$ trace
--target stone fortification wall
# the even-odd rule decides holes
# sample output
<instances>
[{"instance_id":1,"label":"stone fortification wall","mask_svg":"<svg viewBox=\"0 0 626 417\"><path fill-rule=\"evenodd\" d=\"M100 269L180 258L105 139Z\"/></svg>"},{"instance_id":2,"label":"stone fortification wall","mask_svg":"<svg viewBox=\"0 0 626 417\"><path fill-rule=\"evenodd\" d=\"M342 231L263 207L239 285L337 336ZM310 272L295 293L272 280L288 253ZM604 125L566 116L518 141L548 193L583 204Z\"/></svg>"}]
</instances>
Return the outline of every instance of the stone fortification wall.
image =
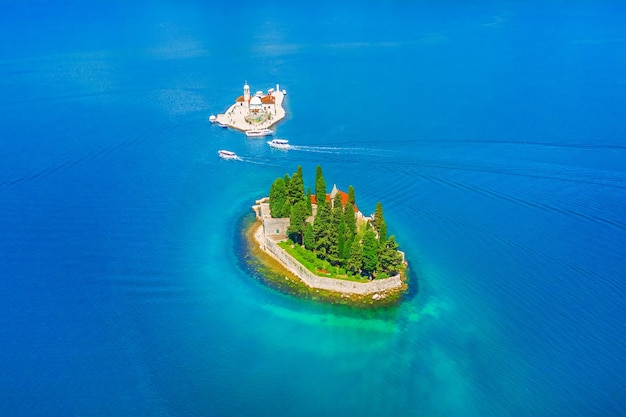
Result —
<instances>
[{"instance_id":1,"label":"stone fortification wall","mask_svg":"<svg viewBox=\"0 0 626 417\"><path fill-rule=\"evenodd\" d=\"M339 292L363 295L375 293L380 293L401 287L402 283L399 275L384 279L371 281L364 283L316 276L287 253L274 241L264 234L260 242L266 251L270 253L284 265L288 269L301 279L309 287Z\"/></svg>"},{"instance_id":2,"label":"stone fortification wall","mask_svg":"<svg viewBox=\"0 0 626 417\"><path fill-rule=\"evenodd\" d=\"M261 219L263 223L264 236L270 237L275 240L287 239L287 229L290 224L290 218L272 218L268 202L270 198L267 197L257 201L257 205L253 206L253 210L257 213L257 218Z\"/></svg>"},{"instance_id":3,"label":"stone fortification wall","mask_svg":"<svg viewBox=\"0 0 626 417\"><path fill-rule=\"evenodd\" d=\"M290 218L266 218L263 222L264 234L266 237L270 237L275 240L282 240L287 238L287 229L290 224Z\"/></svg>"}]
</instances>

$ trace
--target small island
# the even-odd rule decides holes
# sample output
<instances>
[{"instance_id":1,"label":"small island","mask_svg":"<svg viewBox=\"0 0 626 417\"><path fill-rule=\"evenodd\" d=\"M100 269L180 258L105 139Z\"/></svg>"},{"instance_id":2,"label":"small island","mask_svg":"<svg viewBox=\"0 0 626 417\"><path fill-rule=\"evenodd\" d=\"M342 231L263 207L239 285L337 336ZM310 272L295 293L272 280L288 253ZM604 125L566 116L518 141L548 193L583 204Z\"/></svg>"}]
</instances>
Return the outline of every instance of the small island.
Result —
<instances>
[{"instance_id":1,"label":"small island","mask_svg":"<svg viewBox=\"0 0 626 417\"><path fill-rule=\"evenodd\" d=\"M256 201L253 207L257 220L249 232L248 240L254 256L273 272L273 283L288 291L342 304L365 305L387 305L395 303L407 288L406 279L407 263L403 252L399 250L394 236L388 236L381 202L377 203L375 213L365 217L357 208L354 189L351 185L346 192L341 191L334 185L330 193L326 194L326 183L320 165L316 169L315 193L311 194L310 186L305 193L302 169L299 165L293 176L286 175L275 180L269 191L269 196Z\"/></svg>"},{"instance_id":2,"label":"small island","mask_svg":"<svg viewBox=\"0 0 626 417\"><path fill-rule=\"evenodd\" d=\"M236 98L234 103L227 109L225 113L214 116L210 116L209 120L223 127L230 127L244 132L248 132L263 129L268 129L283 119L287 115L282 105L287 90L281 90L278 83L275 88L269 88L266 93L258 90L255 94L251 94L250 86L246 82L243 88L243 95Z\"/></svg>"}]
</instances>

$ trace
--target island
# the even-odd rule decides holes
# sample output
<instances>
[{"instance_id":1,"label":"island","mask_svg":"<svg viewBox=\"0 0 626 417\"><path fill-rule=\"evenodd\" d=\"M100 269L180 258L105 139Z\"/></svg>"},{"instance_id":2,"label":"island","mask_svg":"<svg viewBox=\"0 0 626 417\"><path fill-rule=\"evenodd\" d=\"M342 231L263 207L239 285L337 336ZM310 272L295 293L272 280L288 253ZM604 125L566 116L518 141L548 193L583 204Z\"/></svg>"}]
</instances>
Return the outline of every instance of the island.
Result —
<instances>
[{"instance_id":1,"label":"island","mask_svg":"<svg viewBox=\"0 0 626 417\"><path fill-rule=\"evenodd\" d=\"M208 120L223 127L230 127L245 132L263 131L275 125L285 117L286 113L282 105L287 90L281 90L278 83L275 88L269 88L265 94L263 91L258 91L252 96L250 87L246 82L243 88L243 95L236 98L234 103L223 114L211 115Z\"/></svg>"},{"instance_id":2,"label":"island","mask_svg":"<svg viewBox=\"0 0 626 417\"><path fill-rule=\"evenodd\" d=\"M365 306L396 304L407 288L407 262L393 235L388 235L381 202L377 203L375 213L365 217L357 208L354 189L351 185L345 193L334 185L330 193L326 193L326 185L321 166L317 166L314 195L309 186L305 194L302 169L299 165L294 175L277 178L270 187L269 196L257 200L253 208L257 219L248 231L248 240L252 255L266 268L265 280L285 291L335 303Z\"/></svg>"}]
</instances>

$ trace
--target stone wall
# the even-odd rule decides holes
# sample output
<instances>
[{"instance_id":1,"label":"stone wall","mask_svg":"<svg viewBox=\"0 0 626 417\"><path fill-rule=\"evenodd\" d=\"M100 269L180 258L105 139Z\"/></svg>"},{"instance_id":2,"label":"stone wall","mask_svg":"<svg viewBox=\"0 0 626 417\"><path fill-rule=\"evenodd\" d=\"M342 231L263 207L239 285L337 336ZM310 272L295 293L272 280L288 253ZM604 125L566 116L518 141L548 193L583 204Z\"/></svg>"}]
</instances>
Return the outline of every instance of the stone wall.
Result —
<instances>
[{"instance_id":1,"label":"stone wall","mask_svg":"<svg viewBox=\"0 0 626 417\"><path fill-rule=\"evenodd\" d=\"M375 293L379 293L398 288L402 285L400 274L386 279L375 280L364 283L338 279L321 277L317 276L312 273L281 248L269 237L264 234L261 240L265 250L269 252L287 268L302 280L309 287L345 293L357 294L362 295Z\"/></svg>"},{"instance_id":2,"label":"stone wall","mask_svg":"<svg viewBox=\"0 0 626 417\"><path fill-rule=\"evenodd\" d=\"M290 218L267 218L263 220L264 236L269 237L275 240L283 240L287 238L287 229L290 224Z\"/></svg>"}]
</instances>

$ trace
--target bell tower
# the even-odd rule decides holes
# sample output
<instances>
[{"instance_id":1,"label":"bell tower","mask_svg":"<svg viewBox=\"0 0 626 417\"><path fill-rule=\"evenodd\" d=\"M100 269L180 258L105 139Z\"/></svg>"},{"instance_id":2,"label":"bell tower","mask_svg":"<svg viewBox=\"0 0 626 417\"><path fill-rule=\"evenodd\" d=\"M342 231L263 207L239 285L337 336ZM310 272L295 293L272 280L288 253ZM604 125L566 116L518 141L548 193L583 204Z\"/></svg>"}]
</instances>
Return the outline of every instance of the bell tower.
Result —
<instances>
[{"instance_id":1,"label":"bell tower","mask_svg":"<svg viewBox=\"0 0 626 417\"><path fill-rule=\"evenodd\" d=\"M246 81L245 85L244 86L244 102L245 102L247 106L250 100L250 88Z\"/></svg>"},{"instance_id":2,"label":"bell tower","mask_svg":"<svg viewBox=\"0 0 626 417\"><path fill-rule=\"evenodd\" d=\"M250 88L246 81L244 85L244 109L247 114L249 114L250 110Z\"/></svg>"}]
</instances>

